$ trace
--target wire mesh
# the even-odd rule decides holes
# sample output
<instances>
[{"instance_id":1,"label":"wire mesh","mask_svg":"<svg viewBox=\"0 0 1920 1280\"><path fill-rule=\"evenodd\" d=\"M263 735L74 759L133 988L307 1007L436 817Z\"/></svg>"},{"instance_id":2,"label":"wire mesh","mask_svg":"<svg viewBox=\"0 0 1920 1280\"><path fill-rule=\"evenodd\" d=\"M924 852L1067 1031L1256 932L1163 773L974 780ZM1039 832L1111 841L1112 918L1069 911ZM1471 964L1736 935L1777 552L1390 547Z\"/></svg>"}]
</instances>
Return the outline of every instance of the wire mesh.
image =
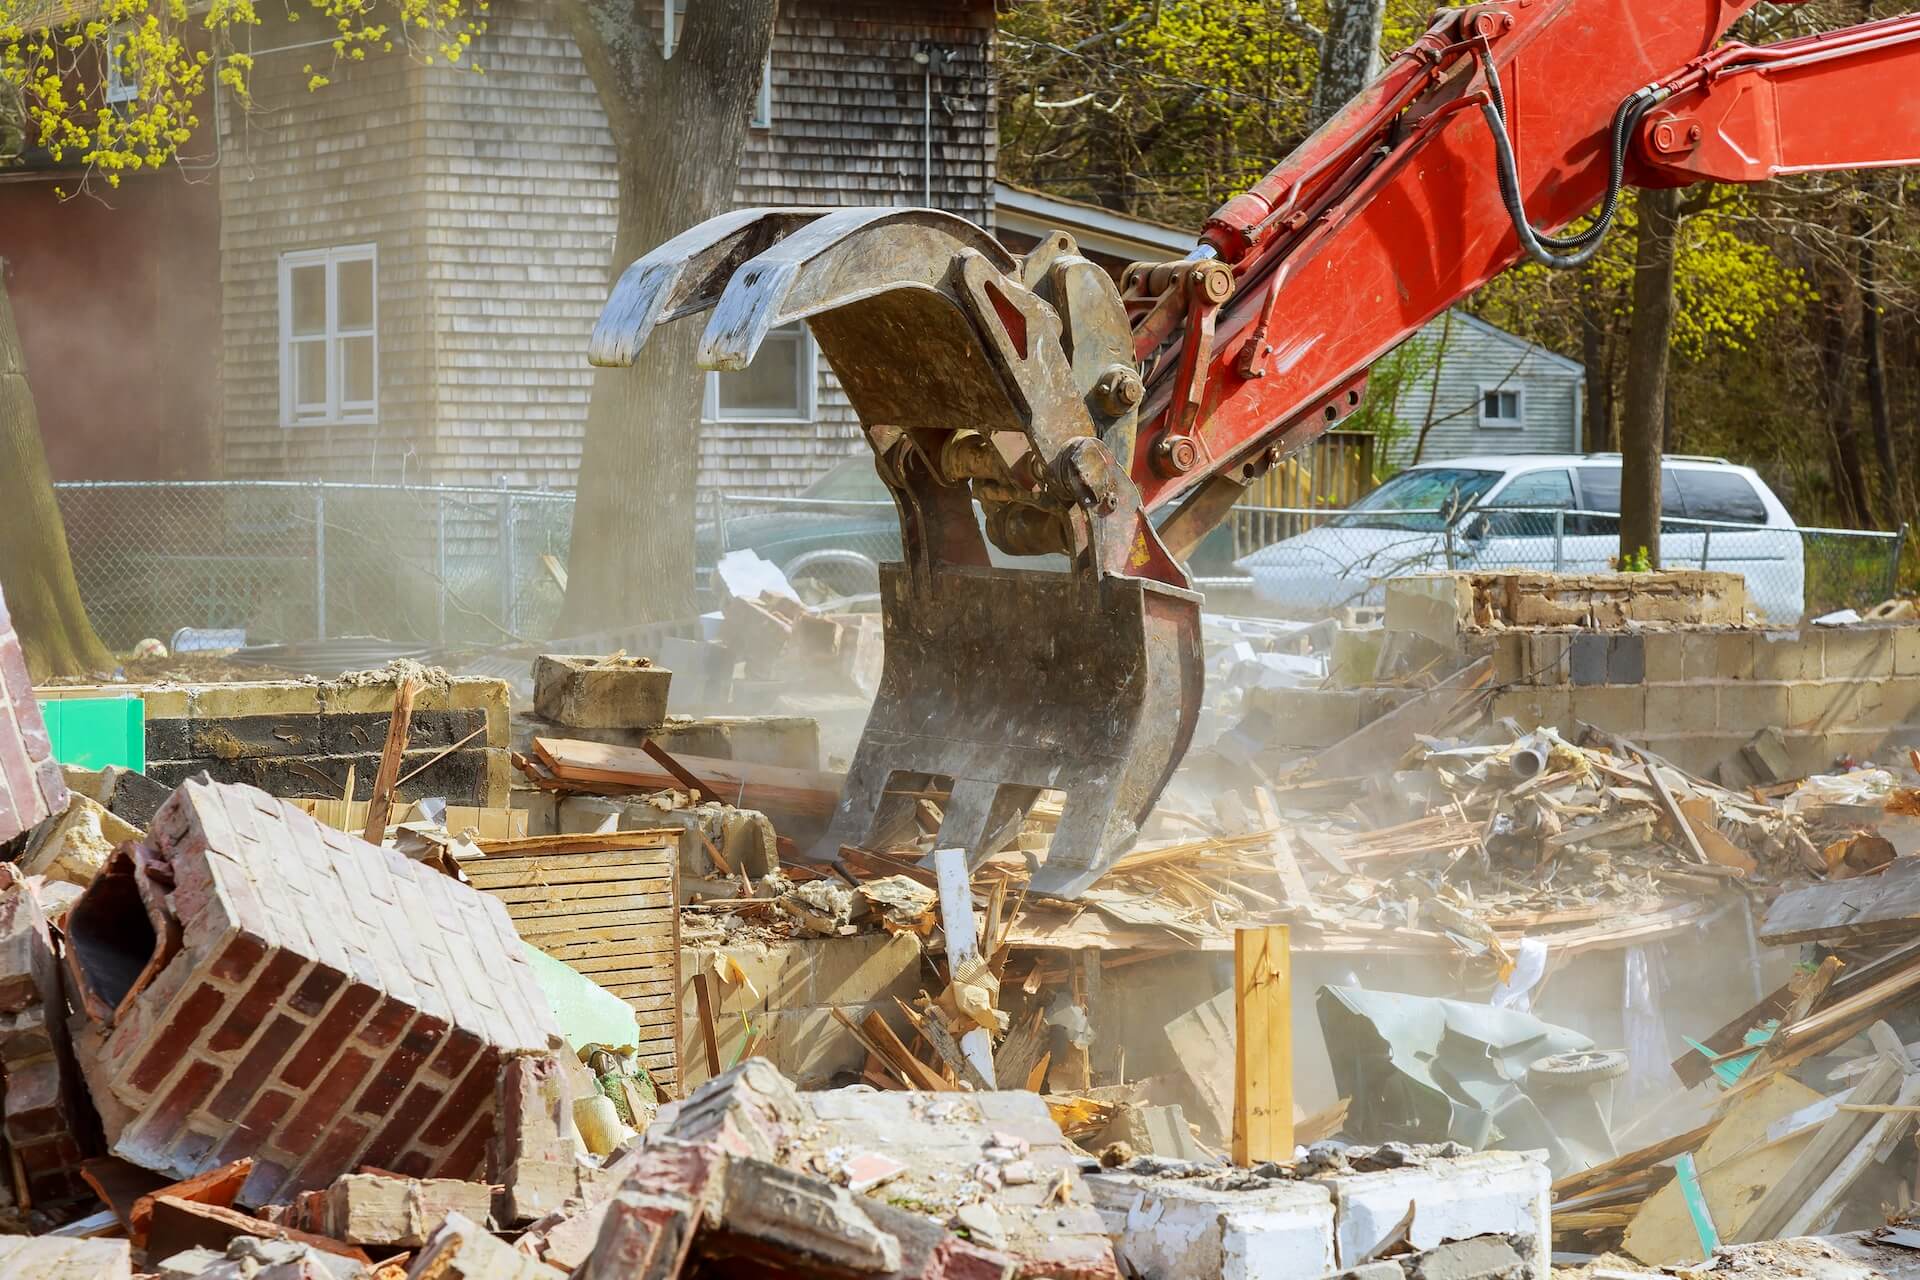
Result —
<instances>
[{"instance_id":1,"label":"wire mesh","mask_svg":"<svg viewBox=\"0 0 1920 1280\"><path fill-rule=\"evenodd\" d=\"M241 628L257 644L365 634L434 645L489 644L546 633L557 616L562 592L555 571L565 563L572 512L571 494L466 488L283 482L116 482L56 485L81 594L104 642L124 650L148 635L166 640L180 627Z\"/></svg>"}]
</instances>

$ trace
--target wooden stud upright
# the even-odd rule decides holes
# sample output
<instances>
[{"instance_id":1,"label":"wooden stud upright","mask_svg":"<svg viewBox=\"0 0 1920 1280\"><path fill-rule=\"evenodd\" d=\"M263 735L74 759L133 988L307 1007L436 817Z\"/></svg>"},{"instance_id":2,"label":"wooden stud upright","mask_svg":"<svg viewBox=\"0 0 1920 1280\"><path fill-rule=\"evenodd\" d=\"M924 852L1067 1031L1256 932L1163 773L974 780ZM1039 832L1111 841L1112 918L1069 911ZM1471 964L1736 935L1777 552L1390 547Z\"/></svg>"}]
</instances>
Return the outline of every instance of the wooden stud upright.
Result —
<instances>
[{"instance_id":1,"label":"wooden stud upright","mask_svg":"<svg viewBox=\"0 0 1920 1280\"><path fill-rule=\"evenodd\" d=\"M1289 930L1285 925L1243 927L1235 931L1235 1081L1232 1144L1232 1162L1243 1167L1267 1160L1289 1160L1294 1150Z\"/></svg>"}]
</instances>

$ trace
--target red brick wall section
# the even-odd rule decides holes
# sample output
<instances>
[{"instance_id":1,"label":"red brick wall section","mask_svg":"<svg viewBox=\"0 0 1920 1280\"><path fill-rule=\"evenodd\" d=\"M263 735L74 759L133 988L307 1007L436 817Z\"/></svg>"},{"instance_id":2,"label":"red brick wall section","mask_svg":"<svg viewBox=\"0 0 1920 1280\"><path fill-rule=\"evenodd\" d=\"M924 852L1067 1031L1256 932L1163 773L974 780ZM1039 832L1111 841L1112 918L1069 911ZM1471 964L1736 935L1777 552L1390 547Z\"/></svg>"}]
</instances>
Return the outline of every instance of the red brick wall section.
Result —
<instances>
[{"instance_id":1,"label":"red brick wall section","mask_svg":"<svg viewBox=\"0 0 1920 1280\"><path fill-rule=\"evenodd\" d=\"M29 886L17 880L9 870L0 876L0 974L0 1077L4 1077L4 1109L0 1123L34 1206L49 1206L93 1195L80 1175L81 1161L99 1137L91 1124L81 1119L89 1110L76 1095L78 1084L67 1039L58 967L47 920Z\"/></svg>"},{"instance_id":2,"label":"red brick wall section","mask_svg":"<svg viewBox=\"0 0 1920 1280\"><path fill-rule=\"evenodd\" d=\"M563 1042L503 907L451 878L319 823L295 807L248 787L190 779L163 805L133 857L143 898L159 900L179 928L182 949L113 1015L107 1035L75 1037L96 1092L104 1085L132 1115L101 1107L115 1155L182 1178L248 1154L257 1162L240 1201L256 1205L322 1186L363 1163L417 1177L483 1177L496 1116L495 1081L501 1060L513 1054L564 1051ZM74 953L111 941L81 900L70 917Z\"/></svg>"},{"instance_id":3,"label":"red brick wall section","mask_svg":"<svg viewBox=\"0 0 1920 1280\"><path fill-rule=\"evenodd\" d=\"M50 815L65 811L68 793L58 765L53 759L43 720L28 677L24 656L4 601L0 597L0 843L5 843Z\"/></svg>"}]
</instances>

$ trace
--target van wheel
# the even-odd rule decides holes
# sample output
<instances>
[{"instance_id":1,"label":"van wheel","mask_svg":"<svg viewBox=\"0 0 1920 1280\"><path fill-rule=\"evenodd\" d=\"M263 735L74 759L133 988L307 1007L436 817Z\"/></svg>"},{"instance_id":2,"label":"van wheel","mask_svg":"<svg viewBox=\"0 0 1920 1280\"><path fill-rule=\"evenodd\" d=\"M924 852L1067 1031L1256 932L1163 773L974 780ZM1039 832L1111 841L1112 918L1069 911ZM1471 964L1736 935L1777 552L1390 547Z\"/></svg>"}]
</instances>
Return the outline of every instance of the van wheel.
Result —
<instances>
[{"instance_id":1,"label":"van wheel","mask_svg":"<svg viewBox=\"0 0 1920 1280\"><path fill-rule=\"evenodd\" d=\"M1535 1060L1528 1069L1528 1086L1574 1090L1617 1079L1626 1075L1630 1064L1626 1054L1616 1051L1591 1050L1550 1056Z\"/></svg>"}]
</instances>

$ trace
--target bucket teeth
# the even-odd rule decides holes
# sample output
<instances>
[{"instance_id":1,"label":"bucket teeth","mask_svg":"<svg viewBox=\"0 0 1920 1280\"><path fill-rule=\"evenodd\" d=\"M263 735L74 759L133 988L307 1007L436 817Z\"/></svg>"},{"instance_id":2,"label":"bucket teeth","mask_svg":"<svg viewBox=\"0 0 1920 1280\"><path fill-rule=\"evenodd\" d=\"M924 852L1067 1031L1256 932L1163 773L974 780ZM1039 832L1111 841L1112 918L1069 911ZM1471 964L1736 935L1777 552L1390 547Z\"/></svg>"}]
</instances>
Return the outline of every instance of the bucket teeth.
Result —
<instances>
[{"instance_id":1,"label":"bucket teeth","mask_svg":"<svg viewBox=\"0 0 1920 1280\"><path fill-rule=\"evenodd\" d=\"M1202 674L1198 601L1144 519L1131 478L1132 411L1094 411L1096 382L1133 357L1126 312L1108 277L1076 256L1064 235L1023 262L971 222L937 210L771 208L725 213L663 244L623 272L593 333L589 356L595 366L630 366L659 324L711 310L695 359L706 369L741 370L773 330L804 320L886 465L881 469L900 509L905 563L881 565L884 675L820 856L885 838L899 826L900 796L943 778L950 787L939 839L979 862L1008 843L1042 790L1063 793L1062 817L1032 891L1075 896L1127 849L1185 750L1197 719ZM1062 573L990 568L986 537L1021 542L995 519L1020 506L1040 550L1061 552ZM972 471L948 472L946 448L962 436L990 443Z\"/></svg>"}]
</instances>

